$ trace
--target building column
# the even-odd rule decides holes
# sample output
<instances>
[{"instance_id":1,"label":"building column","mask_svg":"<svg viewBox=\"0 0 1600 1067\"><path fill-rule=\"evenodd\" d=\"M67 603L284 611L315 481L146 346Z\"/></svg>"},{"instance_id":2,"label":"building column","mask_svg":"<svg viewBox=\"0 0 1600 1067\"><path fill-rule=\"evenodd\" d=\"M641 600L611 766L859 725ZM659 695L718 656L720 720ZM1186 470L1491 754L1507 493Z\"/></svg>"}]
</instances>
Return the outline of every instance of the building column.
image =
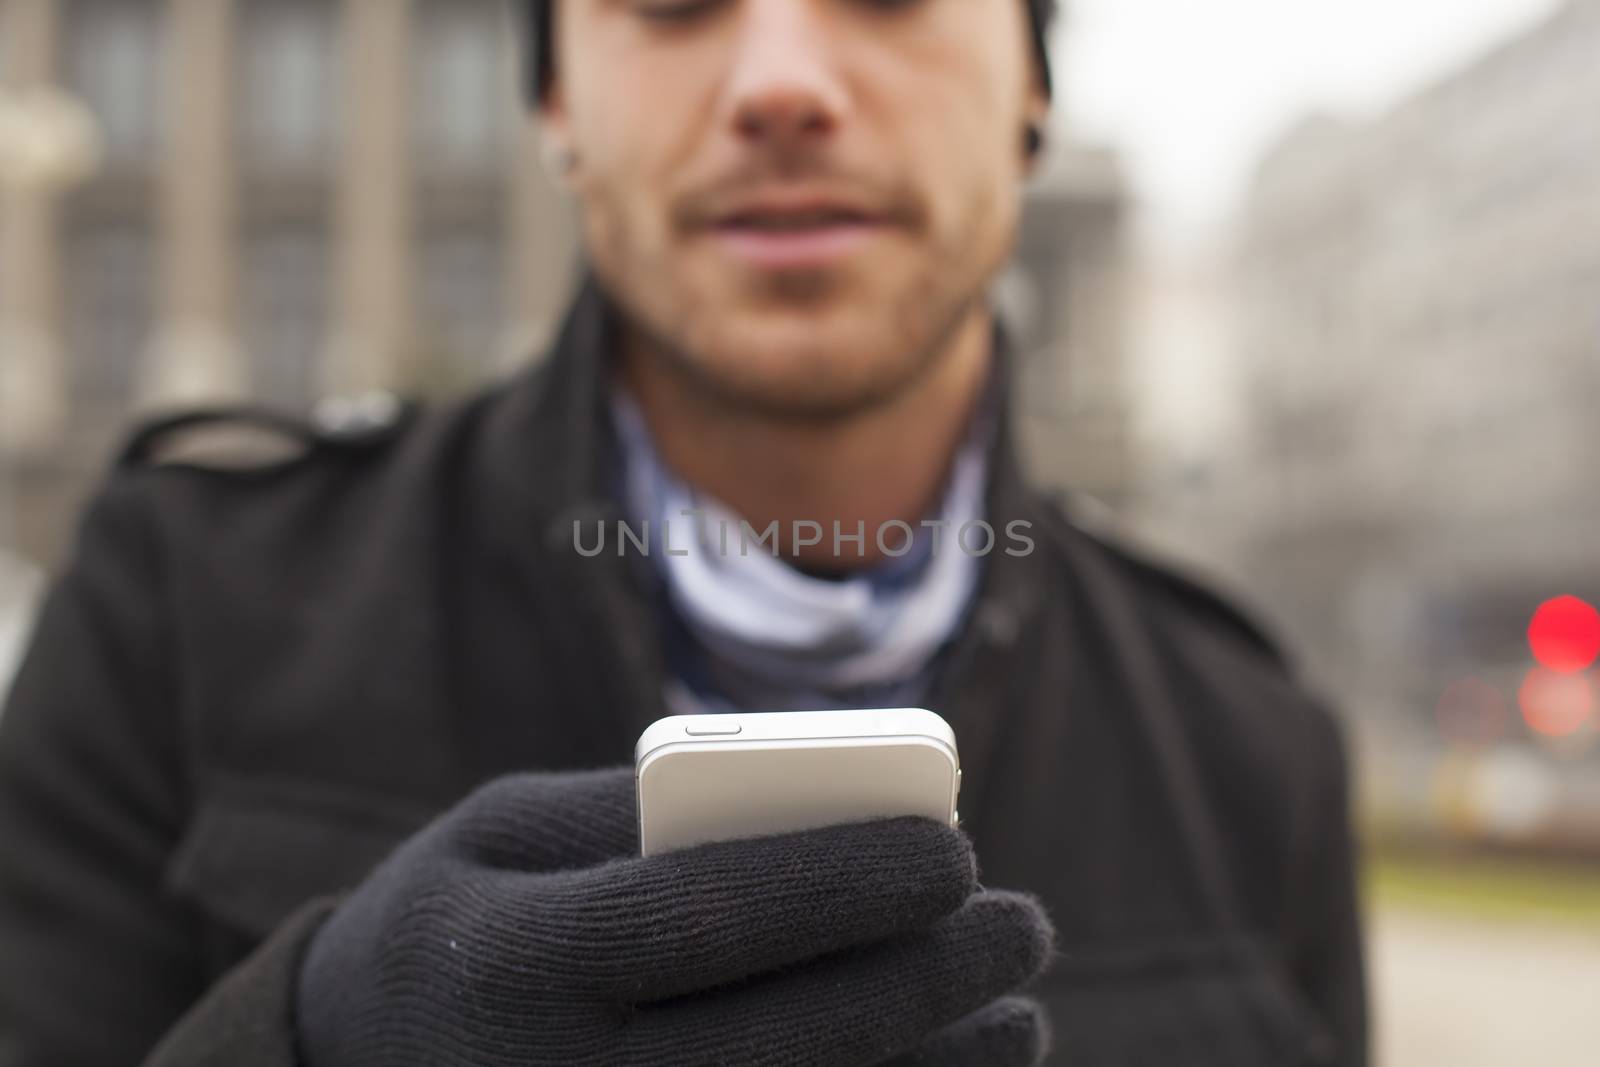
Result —
<instances>
[{"instance_id":1,"label":"building column","mask_svg":"<svg viewBox=\"0 0 1600 1067\"><path fill-rule=\"evenodd\" d=\"M411 153L410 149L411 81L409 76L413 6L408 0L344 0L341 40L344 87L340 166L335 227L335 301L326 386L335 393L402 387L407 383L412 341Z\"/></svg>"},{"instance_id":2,"label":"building column","mask_svg":"<svg viewBox=\"0 0 1600 1067\"><path fill-rule=\"evenodd\" d=\"M164 102L168 142L161 183L160 218L164 250L161 313L140 385L141 400L148 405L164 406L242 396L248 389L248 369L236 328L234 257L233 12L233 0L167 0L170 46Z\"/></svg>"},{"instance_id":3,"label":"building column","mask_svg":"<svg viewBox=\"0 0 1600 1067\"><path fill-rule=\"evenodd\" d=\"M55 185L45 173L30 173L15 144L0 147L0 242L0 451L12 456L35 455L52 450L63 431L68 408L67 375L59 328L59 266L56 236ZM0 47L4 48L5 89L19 103L25 95L42 93L54 80L57 4L52 0L8 0L0 6Z\"/></svg>"}]
</instances>

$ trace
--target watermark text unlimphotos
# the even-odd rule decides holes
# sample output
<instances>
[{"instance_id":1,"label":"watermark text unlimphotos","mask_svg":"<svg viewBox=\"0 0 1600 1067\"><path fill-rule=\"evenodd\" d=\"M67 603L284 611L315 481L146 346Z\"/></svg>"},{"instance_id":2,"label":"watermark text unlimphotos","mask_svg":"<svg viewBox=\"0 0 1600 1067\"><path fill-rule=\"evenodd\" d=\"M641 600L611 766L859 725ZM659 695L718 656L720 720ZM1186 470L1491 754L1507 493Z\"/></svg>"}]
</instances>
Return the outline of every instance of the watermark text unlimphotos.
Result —
<instances>
[{"instance_id":1,"label":"watermark text unlimphotos","mask_svg":"<svg viewBox=\"0 0 1600 1067\"><path fill-rule=\"evenodd\" d=\"M916 525L900 520L885 521L870 536L865 521L857 521L852 527L836 519L829 524L811 520L795 520L786 525L775 519L760 529L743 520L735 522L712 517L699 509L682 509L680 522L667 517L659 521L659 539L653 537L652 521L573 521L573 548L583 558L594 558L610 551L620 556L633 552L647 557L657 552L680 557L689 555L690 538L694 538L704 551L721 556L762 554L799 556L807 550L827 546L835 557L867 558L869 541L880 557L901 558L916 549L919 532L928 536L931 555L957 551L973 557L986 557L998 551L1017 558L1032 555L1036 542L1028 535L1033 523L1021 519L1007 523L1001 533L982 519L957 524L947 520L923 520Z\"/></svg>"}]
</instances>

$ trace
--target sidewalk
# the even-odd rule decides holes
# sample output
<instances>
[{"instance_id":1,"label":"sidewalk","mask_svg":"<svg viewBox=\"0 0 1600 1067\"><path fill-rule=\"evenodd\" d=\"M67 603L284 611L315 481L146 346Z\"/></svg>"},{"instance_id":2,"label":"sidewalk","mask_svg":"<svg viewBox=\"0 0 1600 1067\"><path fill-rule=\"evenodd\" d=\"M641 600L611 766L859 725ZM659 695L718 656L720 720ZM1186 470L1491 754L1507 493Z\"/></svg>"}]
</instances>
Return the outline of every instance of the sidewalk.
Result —
<instances>
[{"instance_id":1,"label":"sidewalk","mask_svg":"<svg viewBox=\"0 0 1600 1067\"><path fill-rule=\"evenodd\" d=\"M1600 1061L1600 929L1433 914L1401 905L1379 909L1371 923L1371 968L1374 985L1377 1067L1505 1067L1526 1064L1542 1067L1591 1067Z\"/></svg>"}]
</instances>

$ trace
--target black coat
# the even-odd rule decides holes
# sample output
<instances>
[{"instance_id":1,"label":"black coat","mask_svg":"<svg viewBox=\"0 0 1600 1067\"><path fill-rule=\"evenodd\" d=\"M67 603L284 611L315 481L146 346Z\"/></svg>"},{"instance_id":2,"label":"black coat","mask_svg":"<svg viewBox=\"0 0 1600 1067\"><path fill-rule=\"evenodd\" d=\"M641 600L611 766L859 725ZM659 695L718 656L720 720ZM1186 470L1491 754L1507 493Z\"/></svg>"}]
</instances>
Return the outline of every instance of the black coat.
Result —
<instances>
[{"instance_id":1,"label":"black coat","mask_svg":"<svg viewBox=\"0 0 1600 1067\"><path fill-rule=\"evenodd\" d=\"M618 516L601 370L615 323L592 283L582 289L548 362L462 404L333 431L252 415L160 423L135 436L85 517L74 559L50 596L0 729L0 1067L123 1067L168 1037L150 1063L288 1066L294 1062L290 991L296 956L326 897L354 883L400 839L484 781L506 772L626 763L641 728L663 713L657 592L639 558L577 557L572 523ZM1057 1061L1077 1067L1365 1063L1365 998L1343 751L1335 724L1250 623L1208 592L1087 532L1055 502L1023 485L1002 432L992 470L990 522L1031 521L1037 550L1025 557L990 555L977 601L943 662L930 702L956 729L966 776L961 808L990 885L1039 894L1060 931L1060 958L1039 993L1055 1018ZM235 463L208 433L248 429L282 453Z\"/></svg>"}]
</instances>

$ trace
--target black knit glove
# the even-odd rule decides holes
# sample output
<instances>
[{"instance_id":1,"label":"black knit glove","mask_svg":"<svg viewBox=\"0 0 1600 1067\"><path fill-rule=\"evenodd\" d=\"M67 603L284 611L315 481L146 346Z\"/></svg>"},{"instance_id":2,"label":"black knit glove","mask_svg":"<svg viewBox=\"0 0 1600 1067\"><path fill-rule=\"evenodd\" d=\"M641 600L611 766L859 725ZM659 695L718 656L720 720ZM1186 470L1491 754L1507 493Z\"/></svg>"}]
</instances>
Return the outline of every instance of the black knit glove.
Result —
<instances>
[{"instance_id":1,"label":"black knit glove","mask_svg":"<svg viewBox=\"0 0 1600 1067\"><path fill-rule=\"evenodd\" d=\"M1025 896L976 890L974 859L965 836L926 819L895 819L705 846L639 859L632 771L513 776L487 785L405 844L338 908L312 941L301 969L297 1004L302 1056L309 1067L534 1067L538 1065L859 1065L1008 1067L1036 1063L1044 1046L1043 1021L1036 1004L1003 996L1040 971L1050 951L1052 932L1038 905Z\"/></svg>"}]
</instances>

